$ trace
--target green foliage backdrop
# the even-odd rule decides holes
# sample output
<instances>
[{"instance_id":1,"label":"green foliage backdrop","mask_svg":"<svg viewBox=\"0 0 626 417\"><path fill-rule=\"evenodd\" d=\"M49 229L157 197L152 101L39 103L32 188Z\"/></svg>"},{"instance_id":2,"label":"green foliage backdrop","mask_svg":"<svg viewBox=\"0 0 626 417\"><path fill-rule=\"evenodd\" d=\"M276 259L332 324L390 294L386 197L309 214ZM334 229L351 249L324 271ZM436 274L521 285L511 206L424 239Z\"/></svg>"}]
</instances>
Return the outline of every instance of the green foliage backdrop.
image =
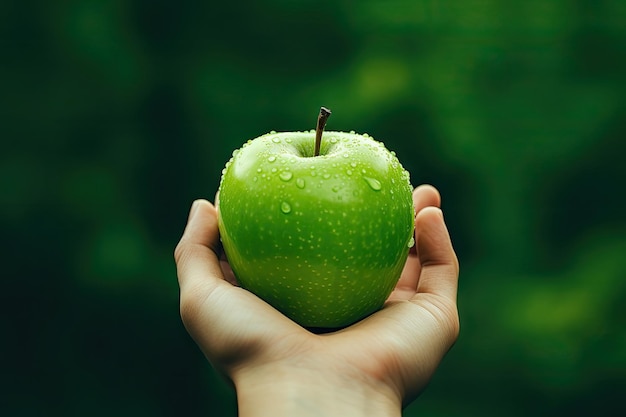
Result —
<instances>
[{"instance_id":1,"label":"green foliage backdrop","mask_svg":"<svg viewBox=\"0 0 626 417\"><path fill-rule=\"evenodd\" d=\"M320 104L333 109L328 129L365 131L395 150L416 184L433 183L443 192L443 207L462 266L460 294L461 336L425 394L404 411L406 416L569 416L626 414L621 396L626 386L626 164L626 2L618 0L454 0L222 1L75 0L6 2L0 4L0 138L0 223L2 234L2 380L0 414L7 416L227 416L236 414L234 391L208 364L186 334L178 316L176 280L172 254L193 198L213 198L224 163L242 142L268 131L312 129Z\"/></svg>"}]
</instances>

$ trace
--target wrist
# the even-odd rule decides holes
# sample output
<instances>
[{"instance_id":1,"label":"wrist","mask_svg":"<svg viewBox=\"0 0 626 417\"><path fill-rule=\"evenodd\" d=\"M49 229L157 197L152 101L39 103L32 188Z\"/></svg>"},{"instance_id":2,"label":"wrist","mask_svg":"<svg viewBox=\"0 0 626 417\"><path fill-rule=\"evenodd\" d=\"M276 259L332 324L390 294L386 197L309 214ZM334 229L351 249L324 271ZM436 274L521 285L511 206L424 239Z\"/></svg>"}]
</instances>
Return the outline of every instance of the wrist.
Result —
<instances>
[{"instance_id":1,"label":"wrist","mask_svg":"<svg viewBox=\"0 0 626 417\"><path fill-rule=\"evenodd\" d=\"M371 381L336 370L334 372L300 367L291 367L287 369L280 365L268 364L260 368L240 370L233 379L235 384L240 417L251 417L271 415L275 417L306 417L310 416L341 417L401 417L401 400L396 393L384 384Z\"/></svg>"}]
</instances>

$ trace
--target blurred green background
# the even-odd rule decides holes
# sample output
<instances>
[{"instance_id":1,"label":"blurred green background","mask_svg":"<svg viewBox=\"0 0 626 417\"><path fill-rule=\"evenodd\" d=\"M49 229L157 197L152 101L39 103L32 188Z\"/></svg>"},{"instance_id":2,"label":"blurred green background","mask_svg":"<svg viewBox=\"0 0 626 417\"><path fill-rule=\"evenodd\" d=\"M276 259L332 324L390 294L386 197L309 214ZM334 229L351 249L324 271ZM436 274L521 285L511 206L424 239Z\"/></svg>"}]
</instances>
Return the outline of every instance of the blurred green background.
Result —
<instances>
[{"instance_id":1,"label":"blurred green background","mask_svg":"<svg viewBox=\"0 0 626 417\"><path fill-rule=\"evenodd\" d=\"M626 384L626 100L626 2L621 0L292 1L280 0L226 2L142 0L0 2L0 138L0 221L3 243L1 416L233 416L237 412L234 391L208 364L182 327L178 314L178 291L172 255L193 198L213 198L224 163L244 141L270 131L313 129L320 104L334 110L327 129L365 131L395 150L416 184L431 183L441 190L445 215L462 265L460 290L461 336L425 393L404 411L406 416L555 416L626 415L622 397Z\"/></svg>"}]
</instances>

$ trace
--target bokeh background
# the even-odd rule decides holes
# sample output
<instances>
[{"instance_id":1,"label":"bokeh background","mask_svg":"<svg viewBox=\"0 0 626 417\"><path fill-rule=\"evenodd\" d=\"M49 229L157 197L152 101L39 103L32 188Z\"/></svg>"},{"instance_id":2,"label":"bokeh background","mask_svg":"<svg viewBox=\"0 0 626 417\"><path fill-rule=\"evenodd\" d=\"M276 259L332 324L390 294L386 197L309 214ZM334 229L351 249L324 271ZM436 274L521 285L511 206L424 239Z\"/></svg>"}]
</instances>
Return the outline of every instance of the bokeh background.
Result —
<instances>
[{"instance_id":1,"label":"bokeh background","mask_svg":"<svg viewBox=\"0 0 626 417\"><path fill-rule=\"evenodd\" d=\"M2 239L0 414L6 416L235 416L237 404L233 390L208 364L182 327L178 314L178 292L172 255L193 198L213 198L224 163L244 141L270 131L313 129L320 104L334 110L327 129L367 132L397 152L415 184L432 183L441 190L445 215L462 265L460 293L461 335L426 392L404 411L406 416L557 416L626 415L623 396L626 380L626 2L619 0L412 0L192 1L134 0L1 1L0 6L0 220Z\"/></svg>"}]
</instances>

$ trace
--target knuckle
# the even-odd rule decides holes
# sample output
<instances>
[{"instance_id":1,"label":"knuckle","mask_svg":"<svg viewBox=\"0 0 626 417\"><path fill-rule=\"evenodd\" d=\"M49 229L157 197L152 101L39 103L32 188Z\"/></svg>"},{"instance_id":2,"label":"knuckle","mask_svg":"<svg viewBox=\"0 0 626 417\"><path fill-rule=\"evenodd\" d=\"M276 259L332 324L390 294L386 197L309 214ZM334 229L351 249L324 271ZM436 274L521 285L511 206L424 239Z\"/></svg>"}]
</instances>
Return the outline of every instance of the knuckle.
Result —
<instances>
[{"instance_id":1,"label":"knuckle","mask_svg":"<svg viewBox=\"0 0 626 417\"><path fill-rule=\"evenodd\" d=\"M450 335L452 342L452 344L454 344L458 338L460 334L460 322L459 315L457 310L455 310L455 312L451 315L450 320Z\"/></svg>"},{"instance_id":2,"label":"knuckle","mask_svg":"<svg viewBox=\"0 0 626 417\"><path fill-rule=\"evenodd\" d=\"M184 239L184 238L179 241L174 250L174 258L176 263L178 264L182 262L186 256L186 254L188 251L188 246Z\"/></svg>"},{"instance_id":3,"label":"knuckle","mask_svg":"<svg viewBox=\"0 0 626 417\"><path fill-rule=\"evenodd\" d=\"M181 292L179 304L179 313L182 321L187 328L191 328L197 319L201 312L201 301L197 295L193 292L185 291L187 292Z\"/></svg>"},{"instance_id":4,"label":"knuckle","mask_svg":"<svg viewBox=\"0 0 626 417\"><path fill-rule=\"evenodd\" d=\"M438 327L441 331L444 338L451 347L455 343L459 336L460 332L460 322L458 309L455 303L451 302L449 300L442 297L437 297L430 300L432 307L430 311L437 324Z\"/></svg>"},{"instance_id":5,"label":"knuckle","mask_svg":"<svg viewBox=\"0 0 626 417\"><path fill-rule=\"evenodd\" d=\"M193 303L189 302L189 298L184 296L181 294L179 309L180 311L180 316L183 322L186 326L191 323L196 315L196 309Z\"/></svg>"},{"instance_id":6,"label":"knuckle","mask_svg":"<svg viewBox=\"0 0 626 417\"><path fill-rule=\"evenodd\" d=\"M439 307L441 314L440 322L442 327L445 331L449 341L451 345L454 344L458 337L460 332L460 322L458 310L456 304L446 301L442 301Z\"/></svg>"}]
</instances>

